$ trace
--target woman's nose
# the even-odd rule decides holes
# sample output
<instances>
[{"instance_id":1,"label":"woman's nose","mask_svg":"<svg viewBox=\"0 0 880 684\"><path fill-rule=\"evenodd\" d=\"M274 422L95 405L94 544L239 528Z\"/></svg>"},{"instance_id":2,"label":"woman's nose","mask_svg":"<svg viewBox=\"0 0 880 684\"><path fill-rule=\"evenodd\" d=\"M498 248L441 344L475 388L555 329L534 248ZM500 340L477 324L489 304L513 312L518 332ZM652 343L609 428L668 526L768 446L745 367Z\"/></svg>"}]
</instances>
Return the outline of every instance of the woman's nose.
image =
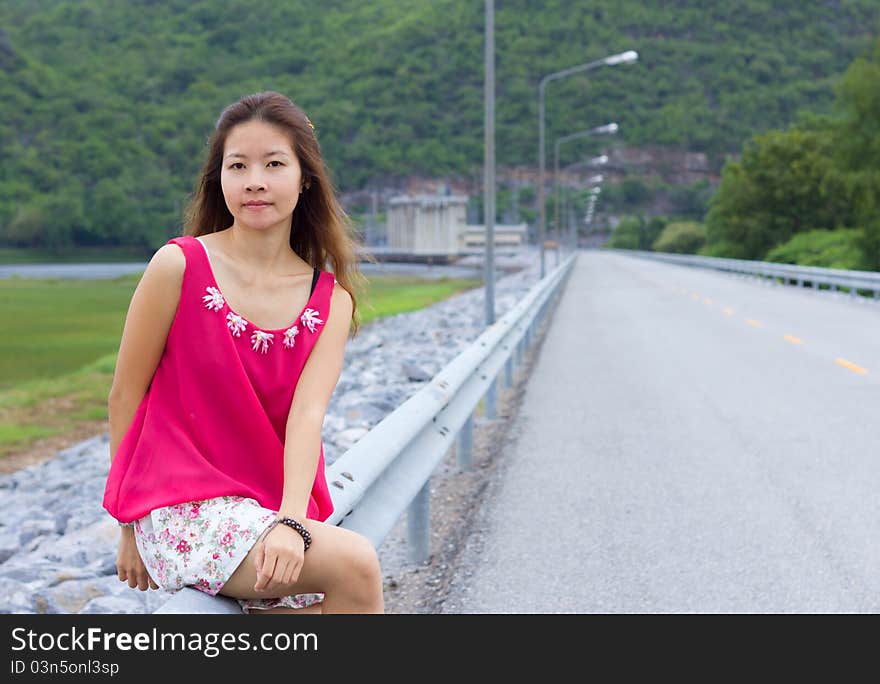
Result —
<instances>
[{"instance_id":1,"label":"woman's nose","mask_svg":"<svg viewBox=\"0 0 880 684\"><path fill-rule=\"evenodd\" d=\"M249 191L265 190L265 185L261 179L250 179L246 185L246 189Z\"/></svg>"}]
</instances>

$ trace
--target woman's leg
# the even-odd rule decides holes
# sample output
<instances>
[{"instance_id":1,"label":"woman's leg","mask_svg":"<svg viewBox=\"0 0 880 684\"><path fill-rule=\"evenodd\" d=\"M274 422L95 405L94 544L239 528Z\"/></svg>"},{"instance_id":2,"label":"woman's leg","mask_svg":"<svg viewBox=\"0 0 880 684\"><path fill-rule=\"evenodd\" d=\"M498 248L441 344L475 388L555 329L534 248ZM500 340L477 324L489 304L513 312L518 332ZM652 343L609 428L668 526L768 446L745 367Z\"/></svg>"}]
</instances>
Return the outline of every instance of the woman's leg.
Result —
<instances>
[{"instance_id":1,"label":"woman's leg","mask_svg":"<svg viewBox=\"0 0 880 684\"><path fill-rule=\"evenodd\" d=\"M296 582L260 592L253 590L257 579L255 561L259 542L252 548L233 574L220 590L220 594L236 598L264 598L270 595L287 595L323 592L322 613L384 613L384 604L382 574L377 555L370 541L363 536L349 530L317 521L306 519L301 522L311 535L312 542L304 557L304 563Z\"/></svg>"}]
</instances>

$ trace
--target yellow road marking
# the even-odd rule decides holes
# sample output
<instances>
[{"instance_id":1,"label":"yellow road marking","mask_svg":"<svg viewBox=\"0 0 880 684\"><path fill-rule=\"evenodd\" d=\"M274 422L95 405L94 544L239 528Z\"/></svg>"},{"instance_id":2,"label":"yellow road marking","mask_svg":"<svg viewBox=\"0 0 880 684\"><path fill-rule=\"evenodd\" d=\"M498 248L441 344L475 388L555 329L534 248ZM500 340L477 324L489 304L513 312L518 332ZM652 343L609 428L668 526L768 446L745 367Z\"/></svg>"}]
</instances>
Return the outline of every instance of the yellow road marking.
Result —
<instances>
[{"instance_id":1,"label":"yellow road marking","mask_svg":"<svg viewBox=\"0 0 880 684\"><path fill-rule=\"evenodd\" d=\"M861 374L867 374L868 370L842 358L837 358L835 363L856 373ZM791 335L785 335L784 339L789 342L795 344L803 344L803 340ZM747 324L754 327L762 327L762 322L752 319L746 319ZM734 310L726 308L722 311L726 315L732 315ZM708 298L704 298L704 303L711 304L712 300ZM699 299L699 294L693 293L691 298Z\"/></svg>"},{"instance_id":2,"label":"yellow road marking","mask_svg":"<svg viewBox=\"0 0 880 684\"><path fill-rule=\"evenodd\" d=\"M868 372L867 369L861 367L851 362L841 358L835 359L835 363L856 373L861 374L865 374Z\"/></svg>"}]
</instances>

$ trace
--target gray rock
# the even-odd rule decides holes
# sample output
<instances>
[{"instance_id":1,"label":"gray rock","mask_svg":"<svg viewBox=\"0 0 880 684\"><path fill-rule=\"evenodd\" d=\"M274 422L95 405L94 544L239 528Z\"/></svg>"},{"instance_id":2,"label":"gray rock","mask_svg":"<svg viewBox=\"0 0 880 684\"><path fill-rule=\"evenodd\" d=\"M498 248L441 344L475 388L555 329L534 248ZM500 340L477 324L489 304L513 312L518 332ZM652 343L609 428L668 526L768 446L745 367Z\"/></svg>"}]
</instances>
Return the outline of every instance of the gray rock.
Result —
<instances>
[{"instance_id":1,"label":"gray rock","mask_svg":"<svg viewBox=\"0 0 880 684\"><path fill-rule=\"evenodd\" d=\"M30 552L38 548L44 544L50 544L54 541L59 539L61 535L56 534L54 531L54 521L53 524L53 532L34 537L29 541L22 545L22 551L26 552Z\"/></svg>"},{"instance_id":2,"label":"gray rock","mask_svg":"<svg viewBox=\"0 0 880 684\"><path fill-rule=\"evenodd\" d=\"M348 407L345 412L346 423L355 426L371 426L381 421L387 413L372 403L362 401Z\"/></svg>"},{"instance_id":3,"label":"gray rock","mask_svg":"<svg viewBox=\"0 0 880 684\"><path fill-rule=\"evenodd\" d=\"M344 451L350 448L369 431L364 427L354 427L343 431L337 434L334 439L334 443Z\"/></svg>"},{"instance_id":4,"label":"gray rock","mask_svg":"<svg viewBox=\"0 0 880 684\"><path fill-rule=\"evenodd\" d=\"M0 533L0 564L4 563L11 557L20 550L18 542L18 534L5 530Z\"/></svg>"},{"instance_id":5,"label":"gray rock","mask_svg":"<svg viewBox=\"0 0 880 684\"><path fill-rule=\"evenodd\" d=\"M98 578L82 580L75 579L63 582L47 588L37 593L36 602L37 612L66 613L77 613L91 600L100 596L111 596L115 597L126 592L132 591L127 585L114 578Z\"/></svg>"},{"instance_id":6,"label":"gray rock","mask_svg":"<svg viewBox=\"0 0 880 684\"><path fill-rule=\"evenodd\" d=\"M39 592L33 596L32 612L38 614L62 614L71 612L58 605L53 596L48 595L44 592Z\"/></svg>"},{"instance_id":7,"label":"gray rock","mask_svg":"<svg viewBox=\"0 0 880 684\"><path fill-rule=\"evenodd\" d=\"M57 479L53 482L49 483L45 486L45 492L55 492L69 490L73 483L68 480L64 479Z\"/></svg>"},{"instance_id":8,"label":"gray rock","mask_svg":"<svg viewBox=\"0 0 880 684\"><path fill-rule=\"evenodd\" d=\"M45 586L50 587L58 585L72 580L95 579L97 575L94 570L87 566L85 567L65 567L51 572L49 577L43 580L45 582Z\"/></svg>"},{"instance_id":9,"label":"gray rock","mask_svg":"<svg viewBox=\"0 0 880 684\"><path fill-rule=\"evenodd\" d=\"M83 606L79 613L84 614L124 614L144 612L144 602L139 600L134 596L123 596L100 596L91 600Z\"/></svg>"},{"instance_id":10,"label":"gray rock","mask_svg":"<svg viewBox=\"0 0 880 684\"><path fill-rule=\"evenodd\" d=\"M90 566L92 569L96 576L109 576L107 575L117 576L118 572L115 553L111 554L104 553L102 557Z\"/></svg>"},{"instance_id":11,"label":"gray rock","mask_svg":"<svg viewBox=\"0 0 880 684\"><path fill-rule=\"evenodd\" d=\"M406 378L411 381L420 382L430 381L433 375L417 364L410 362L404 362L402 365L402 370Z\"/></svg>"},{"instance_id":12,"label":"gray rock","mask_svg":"<svg viewBox=\"0 0 880 684\"><path fill-rule=\"evenodd\" d=\"M64 511L59 513L55 516L55 532L60 535L64 534L66 530L68 522L72 515L72 513L68 511Z\"/></svg>"},{"instance_id":13,"label":"gray rock","mask_svg":"<svg viewBox=\"0 0 880 684\"><path fill-rule=\"evenodd\" d=\"M44 518L33 520L24 520L19 527L19 538L18 542L21 547L25 547L33 540L39 537L48 535L56 531L56 525L53 519Z\"/></svg>"},{"instance_id":14,"label":"gray rock","mask_svg":"<svg viewBox=\"0 0 880 684\"><path fill-rule=\"evenodd\" d=\"M5 613L34 613L33 607L32 592L30 588L22 582L10 578L0 577L0 596L4 599L0 603L0 612Z\"/></svg>"},{"instance_id":15,"label":"gray rock","mask_svg":"<svg viewBox=\"0 0 880 684\"><path fill-rule=\"evenodd\" d=\"M369 370L365 370L360 373L359 383L361 387L374 387L380 384L384 384L384 381L379 374Z\"/></svg>"}]
</instances>

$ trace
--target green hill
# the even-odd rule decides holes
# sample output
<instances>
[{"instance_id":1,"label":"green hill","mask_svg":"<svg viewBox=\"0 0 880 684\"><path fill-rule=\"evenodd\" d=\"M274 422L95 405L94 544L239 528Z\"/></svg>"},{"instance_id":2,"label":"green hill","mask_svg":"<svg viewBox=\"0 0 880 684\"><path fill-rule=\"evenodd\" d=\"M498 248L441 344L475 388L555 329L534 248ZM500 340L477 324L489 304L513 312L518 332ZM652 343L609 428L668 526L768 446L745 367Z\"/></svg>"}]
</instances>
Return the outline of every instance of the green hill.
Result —
<instances>
[{"instance_id":1,"label":"green hill","mask_svg":"<svg viewBox=\"0 0 880 684\"><path fill-rule=\"evenodd\" d=\"M158 246L174 231L201 160L204 142L221 108L245 93L272 88L290 96L310 115L339 189L348 191L412 174L476 176L483 160L483 3L460 0L371 0L367 2L276 0L209 2L194 0L5 0L0 5L0 131L5 163L0 168L0 244ZM551 84L547 94L548 139L614 120L621 124L620 145L658 144L709 153L715 167L754 133L790 124L798 110L826 111L833 99L832 84L850 62L867 49L880 21L880 4L875 0L748 0L703 2L523 2L496 2L497 163L500 167L537 165L537 83L544 74L633 48L641 54L637 65L606 68Z\"/></svg>"}]
</instances>

